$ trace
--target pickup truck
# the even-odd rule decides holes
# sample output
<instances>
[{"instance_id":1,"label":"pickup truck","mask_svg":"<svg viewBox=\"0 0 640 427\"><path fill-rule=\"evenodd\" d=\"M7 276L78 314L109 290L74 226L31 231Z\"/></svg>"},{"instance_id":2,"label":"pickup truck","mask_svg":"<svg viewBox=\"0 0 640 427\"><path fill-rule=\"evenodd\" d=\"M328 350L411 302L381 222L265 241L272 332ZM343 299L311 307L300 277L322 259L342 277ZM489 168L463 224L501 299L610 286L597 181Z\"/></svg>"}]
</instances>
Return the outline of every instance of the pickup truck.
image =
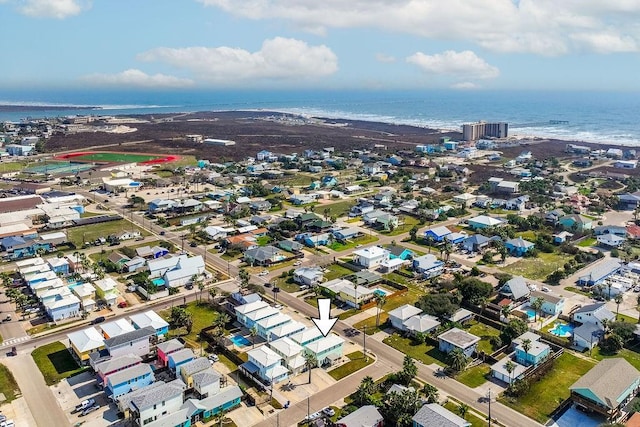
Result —
<instances>
[{"instance_id":1,"label":"pickup truck","mask_svg":"<svg viewBox=\"0 0 640 427\"><path fill-rule=\"evenodd\" d=\"M74 412L78 412L83 411L89 408L95 404L95 400L92 398L84 400L81 403L76 406Z\"/></svg>"}]
</instances>

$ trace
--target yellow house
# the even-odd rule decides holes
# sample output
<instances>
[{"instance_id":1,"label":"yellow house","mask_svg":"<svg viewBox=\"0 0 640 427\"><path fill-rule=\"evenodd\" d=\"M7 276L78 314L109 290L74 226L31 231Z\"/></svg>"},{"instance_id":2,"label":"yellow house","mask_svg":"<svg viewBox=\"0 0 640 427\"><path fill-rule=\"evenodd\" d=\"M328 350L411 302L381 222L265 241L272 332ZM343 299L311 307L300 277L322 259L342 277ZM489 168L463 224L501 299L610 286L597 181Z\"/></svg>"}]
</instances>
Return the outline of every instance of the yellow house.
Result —
<instances>
[{"instance_id":1,"label":"yellow house","mask_svg":"<svg viewBox=\"0 0 640 427\"><path fill-rule=\"evenodd\" d=\"M70 346L78 360L82 363L89 361L89 355L94 351L99 351L105 348L103 335L93 327L90 327L85 329L67 334L69 340Z\"/></svg>"},{"instance_id":2,"label":"yellow house","mask_svg":"<svg viewBox=\"0 0 640 427\"><path fill-rule=\"evenodd\" d=\"M207 358L201 357L195 359L180 366L180 376L182 380L187 386L188 389L193 388L194 384L193 376L198 373L207 370L211 370L211 362Z\"/></svg>"}]
</instances>

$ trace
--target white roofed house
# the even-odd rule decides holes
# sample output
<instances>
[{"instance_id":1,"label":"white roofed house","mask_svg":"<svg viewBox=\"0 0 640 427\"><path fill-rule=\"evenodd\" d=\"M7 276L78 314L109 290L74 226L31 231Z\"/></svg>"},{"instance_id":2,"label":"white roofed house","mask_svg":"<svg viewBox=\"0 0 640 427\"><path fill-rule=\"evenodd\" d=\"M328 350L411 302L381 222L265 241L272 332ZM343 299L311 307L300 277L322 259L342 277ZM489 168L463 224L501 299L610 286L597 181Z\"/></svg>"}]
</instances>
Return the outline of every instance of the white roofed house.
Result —
<instances>
[{"instance_id":1,"label":"white roofed house","mask_svg":"<svg viewBox=\"0 0 640 427\"><path fill-rule=\"evenodd\" d=\"M472 357L475 351L480 338L476 336L458 328L452 328L438 336L439 350L448 354L456 348L460 349L467 357Z\"/></svg>"},{"instance_id":2,"label":"white roofed house","mask_svg":"<svg viewBox=\"0 0 640 427\"><path fill-rule=\"evenodd\" d=\"M323 272L321 268L317 267L300 267L295 270L293 276L293 281L302 285L312 286L322 282L323 278Z\"/></svg>"},{"instance_id":3,"label":"white roofed house","mask_svg":"<svg viewBox=\"0 0 640 427\"><path fill-rule=\"evenodd\" d=\"M385 261L389 259L389 251L378 246L372 246L370 247L364 248L353 252L354 257L353 262L358 265L362 266L366 268L376 268Z\"/></svg>"},{"instance_id":4,"label":"white roofed house","mask_svg":"<svg viewBox=\"0 0 640 427\"><path fill-rule=\"evenodd\" d=\"M614 320L615 316L608 308L607 310L605 303L597 303L581 307L573 313L573 320L582 324L589 323L597 325L599 328L604 329L603 324L603 319L607 322Z\"/></svg>"},{"instance_id":5,"label":"white roofed house","mask_svg":"<svg viewBox=\"0 0 640 427\"><path fill-rule=\"evenodd\" d=\"M408 333L414 335L418 333L426 334L431 332L437 329L441 325L440 321L436 318L430 315L426 314L412 316L404 321L403 325Z\"/></svg>"},{"instance_id":6,"label":"white roofed house","mask_svg":"<svg viewBox=\"0 0 640 427\"><path fill-rule=\"evenodd\" d=\"M321 332L316 327L312 327L298 333L291 335L290 338L295 342L304 347L309 344L322 338L323 336Z\"/></svg>"},{"instance_id":7,"label":"white roofed house","mask_svg":"<svg viewBox=\"0 0 640 427\"><path fill-rule=\"evenodd\" d=\"M353 307L358 307L374 298L375 294L374 290L360 285L352 286L345 285L340 288L338 293L338 297L349 305Z\"/></svg>"},{"instance_id":8,"label":"white roofed house","mask_svg":"<svg viewBox=\"0 0 640 427\"><path fill-rule=\"evenodd\" d=\"M43 303L47 314L54 322L75 317L80 314L80 300L74 295L70 294L62 295L58 294L53 299Z\"/></svg>"},{"instance_id":9,"label":"white roofed house","mask_svg":"<svg viewBox=\"0 0 640 427\"><path fill-rule=\"evenodd\" d=\"M146 327L150 327L154 328L158 337L164 337L168 332L169 324L153 310L149 310L144 312L140 313L133 314L129 316L131 323L135 329L141 329Z\"/></svg>"},{"instance_id":10,"label":"white roofed house","mask_svg":"<svg viewBox=\"0 0 640 427\"><path fill-rule=\"evenodd\" d=\"M329 366L333 364L343 356L343 347L345 340L337 335L332 333L331 333L326 336L304 345L304 351L308 354L312 355L315 358L317 366Z\"/></svg>"},{"instance_id":11,"label":"white roofed house","mask_svg":"<svg viewBox=\"0 0 640 427\"><path fill-rule=\"evenodd\" d=\"M441 274L444 270L444 262L437 259L435 255L427 254L413 259L412 266L415 271L420 274L426 279L436 277Z\"/></svg>"},{"instance_id":12,"label":"white roofed house","mask_svg":"<svg viewBox=\"0 0 640 427\"><path fill-rule=\"evenodd\" d=\"M125 333L135 330L133 326L123 318L121 318L116 320L104 323L100 325L103 335L106 339L112 338Z\"/></svg>"},{"instance_id":13,"label":"white roofed house","mask_svg":"<svg viewBox=\"0 0 640 427\"><path fill-rule=\"evenodd\" d=\"M237 306L234 308L237 320L242 324L247 327L248 321L247 315L252 312L265 308L270 305L264 301L259 300L253 302Z\"/></svg>"},{"instance_id":14,"label":"white roofed house","mask_svg":"<svg viewBox=\"0 0 640 427\"><path fill-rule=\"evenodd\" d=\"M425 404L413 417L412 422L413 427L470 427L471 423L436 403Z\"/></svg>"},{"instance_id":15,"label":"white roofed house","mask_svg":"<svg viewBox=\"0 0 640 427\"><path fill-rule=\"evenodd\" d=\"M95 288L89 283L83 283L73 287L71 290L80 300L80 304L83 311L88 312L92 311L95 307L96 304L95 299Z\"/></svg>"},{"instance_id":16,"label":"white roofed house","mask_svg":"<svg viewBox=\"0 0 640 427\"><path fill-rule=\"evenodd\" d=\"M271 306L267 306L267 307L257 310L251 312L246 315L245 318L246 323L243 325L249 329L251 329L255 325L261 320L271 317L276 316L281 314L279 310Z\"/></svg>"},{"instance_id":17,"label":"white roofed house","mask_svg":"<svg viewBox=\"0 0 640 427\"><path fill-rule=\"evenodd\" d=\"M251 376L256 377L256 376L266 384L277 383L282 381L288 378L288 369L282 365L282 357L268 347L263 345L263 346L247 351L248 361L240 366L241 370Z\"/></svg>"},{"instance_id":18,"label":"white roofed house","mask_svg":"<svg viewBox=\"0 0 640 427\"><path fill-rule=\"evenodd\" d=\"M269 340L271 336L271 331L277 327L280 327L292 321L291 317L285 314L279 313L272 316L267 317L256 321L255 325L257 329L259 336L266 340Z\"/></svg>"},{"instance_id":19,"label":"white roofed house","mask_svg":"<svg viewBox=\"0 0 640 427\"><path fill-rule=\"evenodd\" d=\"M144 358L148 356L151 352L150 347L152 338L155 345L155 330L151 327L145 327L145 328L134 330L105 340L105 347L111 356L114 357L130 354L137 355Z\"/></svg>"},{"instance_id":20,"label":"white roofed house","mask_svg":"<svg viewBox=\"0 0 640 427\"><path fill-rule=\"evenodd\" d=\"M205 267L203 257L199 255L192 257L181 257L175 267L165 272L163 276L166 285L171 288L177 288L192 282L194 276L201 276L205 271Z\"/></svg>"},{"instance_id":21,"label":"white roofed house","mask_svg":"<svg viewBox=\"0 0 640 427\"><path fill-rule=\"evenodd\" d=\"M297 334L305 330L306 326L302 323L294 320L279 326L275 327L270 330L270 340L273 341L280 339L280 338L289 337L295 334Z\"/></svg>"},{"instance_id":22,"label":"white roofed house","mask_svg":"<svg viewBox=\"0 0 640 427\"><path fill-rule=\"evenodd\" d=\"M296 375L303 371L306 363L303 353L303 347L298 344L289 338L286 337L270 342L269 347L282 358L284 364L290 371L292 375Z\"/></svg>"},{"instance_id":23,"label":"white roofed house","mask_svg":"<svg viewBox=\"0 0 640 427\"><path fill-rule=\"evenodd\" d=\"M395 309L388 312L389 319L393 327L401 331L407 331L406 327L404 323L406 320L414 316L421 314L422 310L414 306L409 304L405 304L405 305L398 307Z\"/></svg>"},{"instance_id":24,"label":"white roofed house","mask_svg":"<svg viewBox=\"0 0 640 427\"><path fill-rule=\"evenodd\" d=\"M67 334L71 348L76 357L81 363L85 364L89 361L90 353L103 349L105 345L103 336L95 327L90 327L85 329Z\"/></svg>"}]
</instances>

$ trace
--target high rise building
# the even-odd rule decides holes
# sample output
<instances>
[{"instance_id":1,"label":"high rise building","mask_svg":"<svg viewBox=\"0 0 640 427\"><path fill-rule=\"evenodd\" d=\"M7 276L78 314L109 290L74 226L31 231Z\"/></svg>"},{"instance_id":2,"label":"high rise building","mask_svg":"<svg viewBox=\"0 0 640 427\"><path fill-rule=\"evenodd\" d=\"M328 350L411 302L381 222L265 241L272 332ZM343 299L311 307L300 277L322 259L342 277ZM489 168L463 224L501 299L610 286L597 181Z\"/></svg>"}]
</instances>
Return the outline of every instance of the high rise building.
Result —
<instances>
[{"instance_id":1,"label":"high rise building","mask_svg":"<svg viewBox=\"0 0 640 427\"><path fill-rule=\"evenodd\" d=\"M472 141L487 137L504 138L508 136L508 123L504 122L490 123L480 121L482 122L463 124L462 128L463 132L463 139L467 141Z\"/></svg>"}]
</instances>

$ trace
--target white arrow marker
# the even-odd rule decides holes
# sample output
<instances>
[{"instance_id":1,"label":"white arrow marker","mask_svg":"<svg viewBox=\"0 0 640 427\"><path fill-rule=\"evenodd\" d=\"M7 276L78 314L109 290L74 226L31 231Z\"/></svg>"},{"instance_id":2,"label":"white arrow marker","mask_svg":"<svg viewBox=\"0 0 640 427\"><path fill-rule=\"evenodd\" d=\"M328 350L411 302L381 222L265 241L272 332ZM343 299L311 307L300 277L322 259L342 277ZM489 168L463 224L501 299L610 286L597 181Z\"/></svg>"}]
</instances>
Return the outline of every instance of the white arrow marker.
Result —
<instances>
[{"instance_id":1,"label":"white arrow marker","mask_svg":"<svg viewBox=\"0 0 640 427\"><path fill-rule=\"evenodd\" d=\"M330 303L331 301L329 298L317 299L318 306L319 318L313 318L312 320L321 333L322 333L325 338L337 321L337 318L330 318Z\"/></svg>"}]
</instances>

